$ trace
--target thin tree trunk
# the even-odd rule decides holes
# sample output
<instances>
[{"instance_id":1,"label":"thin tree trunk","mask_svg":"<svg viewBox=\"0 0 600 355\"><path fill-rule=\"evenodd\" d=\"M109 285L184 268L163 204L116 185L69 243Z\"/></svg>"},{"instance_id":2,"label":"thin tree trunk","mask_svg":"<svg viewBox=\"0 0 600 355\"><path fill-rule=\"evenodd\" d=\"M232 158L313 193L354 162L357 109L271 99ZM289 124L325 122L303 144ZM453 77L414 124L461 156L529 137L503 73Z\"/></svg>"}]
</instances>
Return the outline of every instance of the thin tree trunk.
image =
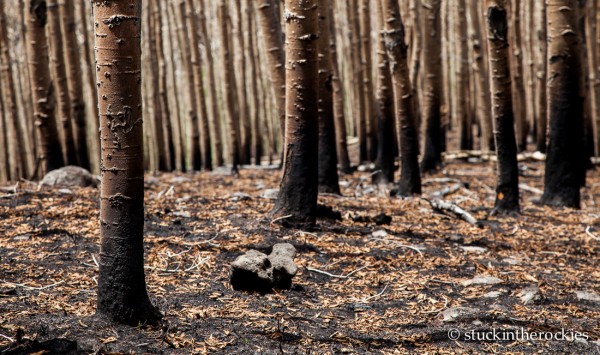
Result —
<instances>
[{"instance_id":1,"label":"thin tree trunk","mask_svg":"<svg viewBox=\"0 0 600 355\"><path fill-rule=\"evenodd\" d=\"M404 28L397 1L393 0L381 0L384 14L386 49L389 57L393 86L396 115L397 130L400 136L401 172L397 193L402 196L408 196L421 193L421 183L418 160L419 149L413 99L407 60L407 46L405 42Z\"/></svg>"},{"instance_id":2,"label":"thin tree trunk","mask_svg":"<svg viewBox=\"0 0 600 355\"><path fill-rule=\"evenodd\" d=\"M527 124L525 96L525 89L523 76L522 47L522 37L520 29L521 20L520 5L522 0L512 0L511 6L510 37L510 42L512 50L511 65L512 82L514 97L513 103L514 109L516 130L517 142L519 151L525 151L527 148Z\"/></svg>"},{"instance_id":3,"label":"thin tree trunk","mask_svg":"<svg viewBox=\"0 0 600 355\"><path fill-rule=\"evenodd\" d=\"M510 60L508 38L508 28L507 13L504 0L487 0L487 20L489 67L491 82L491 93L492 111L495 135L496 151L498 157L496 194L495 207L491 214L499 214L519 212L519 199L517 149L514 128L514 117L512 103Z\"/></svg>"},{"instance_id":4,"label":"thin tree trunk","mask_svg":"<svg viewBox=\"0 0 600 355\"><path fill-rule=\"evenodd\" d=\"M65 153L65 160L68 165L77 165L77 158L76 147L73 135L71 111L69 96L69 90L67 78L67 73L63 53L63 35L61 31L59 9L57 0L46 0L48 12L48 37L50 41L50 51L51 71L55 86L57 101L57 113L61 123Z\"/></svg>"},{"instance_id":5,"label":"thin tree trunk","mask_svg":"<svg viewBox=\"0 0 600 355\"><path fill-rule=\"evenodd\" d=\"M422 18L421 27L423 30L423 59L424 83L423 87L424 91L421 106L423 116L424 132L424 146L423 157L421 163L421 171L426 173L435 171L441 167L442 163L442 155L441 157L443 143L441 118L442 90L442 66L441 59L442 51L441 12L441 0L431 0L422 4L424 12L421 17Z\"/></svg>"},{"instance_id":6,"label":"thin tree trunk","mask_svg":"<svg viewBox=\"0 0 600 355\"><path fill-rule=\"evenodd\" d=\"M394 127L395 123L394 96L390 67L385 45L385 30L384 15L381 1L377 0L377 7L380 29L379 34L377 51L378 55L378 88L376 97L377 99L378 133L378 153L376 161L376 170L380 172L373 176L373 183L390 183L394 181L395 156L394 151L394 142L397 138Z\"/></svg>"},{"instance_id":7,"label":"thin tree trunk","mask_svg":"<svg viewBox=\"0 0 600 355\"><path fill-rule=\"evenodd\" d=\"M335 26L334 3L333 1L328 5L330 29L329 35L330 39L332 62L332 79L333 91L334 113L337 157L341 172L348 174L352 172L350 160L348 151L347 136L346 118L344 106L344 86L341 80L341 75L338 63L338 58L337 43Z\"/></svg>"},{"instance_id":8,"label":"thin tree trunk","mask_svg":"<svg viewBox=\"0 0 600 355\"><path fill-rule=\"evenodd\" d=\"M200 54L197 24L198 20L195 14L193 0L185 0L186 8L186 15L188 34L188 40L190 44L191 50L190 56L192 80L195 88L196 111L198 115L199 129L199 141L202 157L202 167L207 171L212 170L212 156L208 117L205 98L204 82L202 76L202 66Z\"/></svg>"},{"instance_id":9,"label":"thin tree trunk","mask_svg":"<svg viewBox=\"0 0 600 355\"><path fill-rule=\"evenodd\" d=\"M537 88L536 92L537 120L536 144L537 151L545 153L546 149L548 118L547 89L547 42L546 5L544 1L535 2L536 6L536 24L538 56L537 65Z\"/></svg>"},{"instance_id":10,"label":"thin tree trunk","mask_svg":"<svg viewBox=\"0 0 600 355\"><path fill-rule=\"evenodd\" d=\"M285 137L285 122L286 118L285 113L286 102L285 91L285 56L283 42L282 43L283 36L278 13L276 13L275 0L255 0L258 12L259 26L261 30L263 42L263 46L266 50L268 62L270 70L268 71L272 85L273 95L276 99L276 107L279 114L279 121L282 134Z\"/></svg>"},{"instance_id":11,"label":"thin tree trunk","mask_svg":"<svg viewBox=\"0 0 600 355\"><path fill-rule=\"evenodd\" d=\"M319 74L318 83L319 87L318 96L318 135L319 139L318 150L318 180L319 192L328 193L340 194L339 182L337 168L336 136L335 129L333 99L333 83L332 62L330 48L330 20L327 0L318 0L319 14L319 38L318 42L319 60Z\"/></svg>"},{"instance_id":12,"label":"thin tree trunk","mask_svg":"<svg viewBox=\"0 0 600 355\"><path fill-rule=\"evenodd\" d=\"M228 8L225 0L221 0L218 7L218 17L220 24L221 52L221 61L224 67L224 73L225 77L224 84L224 93L226 101L225 109L226 111L227 124L229 132L230 148L230 163L232 166L232 173L237 174L240 161L240 155L239 157L240 148L239 121L236 115L236 97L235 68L231 54L230 37L230 18L228 14Z\"/></svg>"},{"instance_id":13,"label":"thin tree trunk","mask_svg":"<svg viewBox=\"0 0 600 355\"><path fill-rule=\"evenodd\" d=\"M213 153L215 166L222 166L224 162L223 159L223 148L221 122L220 117L221 117L218 106L217 83L215 76L215 66L212 48L212 42L209 38L206 15L207 8L205 4L205 0L200 0L199 20L200 24L200 37L205 49L209 91L211 100L209 106L211 110L209 121L210 135L214 148Z\"/></svg>"},{"instance_id":14,"label":"thin tree trunk","mask_svg":"<svg viewBox=\"0 0 600 355\"><path fill-rule=\"evenodd\" d=\"M240 160L242 164L249 164L251 160L251 147L252 137L249 105L247 100L248 96L247 90L248 88L246 72L247 68L245 51L246 47L244 32L243 20L242 1L234 0L234 10L236 14L235 38L237 38L236 44L238 48L236 55L236 61L237 87L238 91L237 94L239 110L240 132ZM249 0L244 1L248 2Z\"/></svg>"},{"instance_id":15,"label":"thin tree trunk","mask_svg":"<svg viewBox=\"0 0 600 355\"><path fill-rule=\"evenodd\" d=\"M472 126L472 119L469 108L469 89L470 83L469 79L468 54L468 36L466 15L466 0L459 0L455 10L455 35L456 41L455 46L457 62L456 73L456 105L456 118L458 122L460 149L465 150L472 149L473 145Z\"/></svg>"},{"instance_id":16,"label":"thin tree trunk","mask_svg":"<svg viewBox=\"0 0 600 355\"><path fill-rule=\"evenodd\" d=\"M580 191L585 175L583 135L583 99L581 93L581 64L576 9L576 0L547 0L548 58L548 106L550 125L550 138L546 161L544 193L540 201L548 205L580 208Z\"/></svg>"},{"instance_id":17,"label":"thin tree trunk","mask_svg":"<svg viewBox=\"0 0 600 355\"><path fill-rule=\"evenodd\" d=\"M368 148L366 100L366 92L362 78L364 78L364 66L362 63L362 42L360 30L359 0L350 0L348 7L348 11L350 14L349 20L351 24L352 37L353 43L351 52L354 70L353 77L355 96L354 110L355 116L355 125L359 141L359 164L368 161Z\"/></svg>"},{"instance_id":18,"label":"thin tree trunk","mask_svg":"<svg viewBox=\"0 0 600 355\"><path fill-rule=\"evenodd\" d=\"M292 225L307 227L314 225L316 218L318 187L318 141L314 139L318 132L318 111L315 104L318 100L318 11L317 0L285 0L286 40L286 100L286 143L283 175L277 200L271 216Z\"/></svg>"},{"instance_id":19,"label":"thin tree trunk","mask_svg":"<svg viewBox=\"0 0 600 355\"><path fill-rule=\"evenodd\" d=\"M257 79L259 74L256 61L257 59L257 50L255 40L256 23L255 22L255 3L252 1L248 1L246 9L246 27L248 31L248 41L249 75L252 79L249 88L249 99L252 102L250 119L252 126L252 139L251 143L254 160L255 165L261 165L261 161L263 153L262 136L259 112L258 85Z\"/></svg>"},{"instance_id":20,"label":"thin tree trunk","mask_svg":"<svg viewBox=\"0 0 600 355\"><path fill-rule=\"evenodd\" d=\"M366 130L367 157L369 161L375 161L378 147L377 142L377 120L374 111L374 93L372 77L372 59L371 36L371 26L370 11L371 7L370 0L360 0L359 6L360 36L361 43L360 52L363 69L362 68L363 79L362 83L364 90L364 106Z\"/></svg>"},{"instance_id":21,"label":"thin tree trunk","mask_svg":"<svg viewBox=\"0 0 600 355\"><path fill-rule=\"evenodd\" d=\"M22 153L24 149L21 144L22 138L24 133L20 128L17 104L16 89L12 73L13 69L10 56L8 34L5 11L5 5L3 2L0 6L0 77L5 125L8 149L7 151L9 172L8 176L11 180L15 181L25 176L23 170L25 161Z\"/></svg>"},{"instance_id":22,"label":"thin tree trunk","mask_svg":"<svg viewBox=\"0 0 600 355\"><path fill-rule=\"evenodd\" d=\"M484 58L484 53L485 47L483 41L479 12L479 4L475 1L468 4L467 17L471 50L471 66L473 70L473 85L476 96L476 112L479 119L481 130L481 134L480 145L482 150L488 151L494 148L494 137L492 125L490 97L488 72Z\"/></svg>"},{"instance_id":23,"label":"thin tree trunk","mask_svg":"<svg viewBox=\"0 0 600 355\"><path fill-rule=\"evenodd\" d=\"M144 200L143 142L141 87L141 0L125 0L117 2L107 2L103 0L93 0L96 40L95 47L97 62L97 73L102 152L100 224L101 242L98 285L97 312L112 320L132 325L156 323L162 316L151 303L147 294L144 273L143 227L144 223Z\"/></svg>"},{"instance_id":24,"label":"thin tree trunk","mask_svg":"<svg viewBox=\"0 0 600 355\"><path fill-rule=\"evenodd\" d=\"M70 101L71 115L73 122L73 134L75 142L77 161L80 167L90 170L90 160L87 139L86 109L83 97L83 90L80 50L77 39L76 28L75 6L73 2L66 1L60 5L59 17L61 18L62 30L65 40L63 49L65 54L64 58L66 65L66 75L68 86L68 93Z\"/></svg>"},{"instance_id":25,"label":"thin tree trunk","mask_svg":"<svg viewBox=\"0 0 600 355\"><path fill-rule=\"evenodd\" d=\"M39 177L47 172L64 166L64 160L54 113L55 97L49 69L48 47L46 34L47 16L47 8L44 0L31 0L25 11L25 21L27 25L27 32L28 59L30 70L30 76L33 99L35 105L33 114L38 132L40 152L41 169Z\"/></svg>"}]
</instances>

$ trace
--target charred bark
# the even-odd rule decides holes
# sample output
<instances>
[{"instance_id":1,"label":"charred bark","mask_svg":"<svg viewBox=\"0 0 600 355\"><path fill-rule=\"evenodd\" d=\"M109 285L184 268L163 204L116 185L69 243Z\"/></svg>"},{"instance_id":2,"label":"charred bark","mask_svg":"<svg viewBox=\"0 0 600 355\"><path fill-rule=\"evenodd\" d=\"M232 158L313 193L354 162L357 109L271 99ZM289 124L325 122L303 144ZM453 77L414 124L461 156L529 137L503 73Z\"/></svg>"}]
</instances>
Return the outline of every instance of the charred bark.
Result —
<instances>
[{"instance_id":1,"label":"charred bark","mask_svg":"<svg viewBox=\"0 0 600 355\"><path fill-rule=\"evenodd\" d=\"M583 103L581 87L581 63L576 12L576 0L547 0L548 55L548 100L550 127L550 138L547 150L544 193L540 201L548 205L580 208L580 189L585 176L585 157L583 137L584 132Z\"/></svg>"},{"instance_id":2,"label":"charred bark","mask_svg":"<svg viewBox=\"0 0 600 355\"><path fill-rule=\"evenodd\" d=\"M390 62L390 66L392 77L395 105L397 130L400 137L401 173L397 189L400 196L408 196L421 193L421 181L418 160L419 150L412 90L409 75L407 59L407 46L405 42L405 33L397 1L393 0L381 0L384 14L386 48Z\"/></svg>"},{"instance_id":3,"label":"charred bark","mask_svg":"<svg viewBox=\"0 0 600 355\"><path fill-rule=\"evenodd\" d=\"M143 236L144 216L143 130L142 125L141 80L141 0L110 1L93 0L93 8L96 36L95 49L96 54L101 143L101 189L100 224L101 242L97 305L97 312L111 320L131 325L156 323L162 316L149 300L145 285Z\"/></svg>"},{"instance_id":4,"label":"charred bark","mask_svg":"<svg viewBox=\"0 0 600 355\"><path fill-rule=\"evenodd\" d=\"M47 5L45 0L31 0L25 10L25 18L27 26L26 37L28 52L31 84L34 106L34 117L39 136L40 144L41 176L47 172L64 166L64 160L56 121L54 113L55 101L54 92L50 76L48 50L46 33L47 19Z\"/></svg>"},{"instance_id":5,"label":"charred bark","mask_svg":"<svg viewBox=\"0 0 600 355\"><path fill-rule=\"evenodd\" d=\"M442 78L441 65L441 24L440 20L441 0L431 0L428 4L422 3L425 11L422 16L423 42L424 92L421 107L424 125L424 149L421 164L421 171L424 173L434 172L440 168L442 164L442 153L443 143L441 115Z\"/></svg>"},{"instance_id":6,"label":"charred bark","mask_svg":"<svg viewBox=\"0 0 600 355\"><path fill-rule=\"evenodd\" d=\"M318 122L319 137L318 152L318 180L319 192L340 194L339 182L337 166L336 136L334 118L332 61L330 49L330 30L328 4L328 0L318 0L319 16L319 65Z\"/></svg>"},{"instance_id":7,"label":"charred bark","mask_svg":"<svg viewBox=\"0 0 600 355\"><path fill-rule=\"evenodd\" d=\"M394 126L395 120L394 101L390 68L389 62L385 46L385 36L383 11L381 2L377 1L380 30L377 49L378 55L378 88L376 97L377 101L378 141L378 149L376 163L375 161L376 168L379 172L373 176L373 183L389 183L394 181L395 160L394 147L394 142L396 138Z\"/></svg>"},{"instance_id":8,"label":"charred bark","mask_svg":"<svg viewBox=\"0 0 600 355\"><path fill-rule=\"evenodd\" d=\"M496 151L498 159L497 168L497 179L495 207L491 214L518 213L520 209L519 202L517 149L514 127L514 117L512 103L511 78L510 68L507 13L504 6L504 0L488 0L487 16L488 46L490 68L492 113L493 119Z\"/></svg>"},{"instance_id":9,"label":"charred bark","mask_svg":"<svg viewBox=\"0 0 600 355\"><path fill-rule=\"evenodd\" d=\"M314 139L318 132L318 111L316 103L318 102L318 13L317 0L285 0L286 39L286 116L285 161L279 195L271 215L293 225L307 227L314 225L316 218L318 186L318 141Z\"/></svg>"}]
</instances>

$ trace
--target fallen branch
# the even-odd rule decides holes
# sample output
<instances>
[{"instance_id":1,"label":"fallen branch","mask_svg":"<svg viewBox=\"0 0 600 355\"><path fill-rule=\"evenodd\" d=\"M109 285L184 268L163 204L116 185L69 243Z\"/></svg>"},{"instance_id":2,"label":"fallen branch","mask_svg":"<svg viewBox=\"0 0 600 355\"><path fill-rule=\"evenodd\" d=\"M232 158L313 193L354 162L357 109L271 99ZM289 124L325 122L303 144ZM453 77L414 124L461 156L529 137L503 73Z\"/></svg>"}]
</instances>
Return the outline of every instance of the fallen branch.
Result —
<instances>
[{"instance_id":1,"label":"fallen branch","mask_svg":"<svg viewBox=\"0 0 600 355\"><path fill-rule=\"evenodd\" d=\"M375 295L361 299L360 301L361 303L365 303L375 298L382 296L385 292L386 291L389 284L386 284L382 290L382 291Z\"/></svg>"},{"instance_id":2,"label":"fallen branch","mask_svg":"<svg viewBox=\"0 0 600 355\"><path fill-rule=\"evenodd\" d=\"M343 279L347 279L353 275L355 273L366 268L368 266L364 266L362 267L357 269L353 271L346 275L337 275L321 270L309 267L306 267L307 270L313 272L325 275L330 277Z\"/></svg>"},{"instance_id":3,"label":"fallen branch","mask_svg":"<svg viewBox=\"0 0 600 355\"><path fill-rule=\"evenodd\" d=\"M0 334L0 338L1 337L8 340L13 343L15 342L15 339L14 339L2 334Z\"/></svg>"},{"instance_id":4,"label":"fallen branch","mask_svg":"<svg viewBox=\"0 0 600 355\"><path fill-rule=\"evenodd\" d=\"M40 287L34 287L23 284L20 284L0 279L0 282L11 285L17 287L21 287L27 290L43 290L56 286L65 282L64 280L59 281L52 284Z\"/></svg>"},{"instance_id":5,"label":"fallen branch","mask_svg":"<svg viewBox=\"0 0 600 355\"><path fill-rule=\"evenodd\" d=\"M469 213L458 206L449 202L441 200L428 200L424 199L431 205L431 207L435 210L443 212L450 212L472 225L476 226L483 229L483 224Z\"/></svg>"}]
</instances>

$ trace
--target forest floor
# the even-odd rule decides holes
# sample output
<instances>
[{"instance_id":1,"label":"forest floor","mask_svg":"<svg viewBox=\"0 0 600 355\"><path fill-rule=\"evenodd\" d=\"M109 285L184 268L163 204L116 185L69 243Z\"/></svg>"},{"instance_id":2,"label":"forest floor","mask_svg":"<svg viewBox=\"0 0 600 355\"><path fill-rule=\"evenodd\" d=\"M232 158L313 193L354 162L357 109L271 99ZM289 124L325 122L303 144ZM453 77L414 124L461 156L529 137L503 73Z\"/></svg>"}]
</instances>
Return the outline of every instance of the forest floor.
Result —
<instances>
[{"instance_id":1,"label":"forest floor","mask_svg":"<svg viewBox=\"0 0 600 355\"><path fill-rule=\"evenodd\" d=\"M342 221L321 220L312 232L284 229L265 218L273 206L272 189L277 188L280 174L276 169L243 169L237 179L222 172L191 174L163 174L146 177L146 279L151 298L165 316L161 327L112 325L94 316L99 238L97 189L38 190L35 185L21 184L16 194L0 197L0 354L21 354L26 347L55 353L75 345L59 338L76 342L80 354L159 353L171 354L210 353L244 354L263 353L537 353L600 353L600 251L600 172L592 171L582 195L582 210L554 209L533 204L543 186L543 162L521 161L522 213L519 217L488 217L494 201L494 163L487 161L450 161L438 175L424 177L424 198L430 198L446 187L451 189L444 199L456 203L482 221L482 229L449 215L433 211L427 200L390 198L387 189L371 185L368 171L341 177L344 196L320 195L319 202L341 212ZM231 261L251 248L267 252L277 241L295 244L299 271L290 290L265 294L234 291L229 283ZM361 216L375 216L383 212L393 218L389 226L359 221ZM492 331L524 340L472 340ZM537 333L566 333L568 340L537 340ZM18 337L23 343L20 348L13 341Z\"/></svg>"}]
</instances>

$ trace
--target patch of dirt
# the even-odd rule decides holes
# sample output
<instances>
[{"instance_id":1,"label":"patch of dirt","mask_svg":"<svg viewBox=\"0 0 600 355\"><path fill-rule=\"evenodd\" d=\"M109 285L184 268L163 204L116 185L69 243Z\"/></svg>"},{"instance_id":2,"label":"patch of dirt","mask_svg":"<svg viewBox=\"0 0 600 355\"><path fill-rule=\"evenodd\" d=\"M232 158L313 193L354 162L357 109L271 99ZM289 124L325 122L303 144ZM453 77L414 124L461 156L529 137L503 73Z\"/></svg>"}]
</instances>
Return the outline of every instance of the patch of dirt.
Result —
<instances>
[{"instance_id":1,"label":"patch of dirt","mask_svg":"<svg viewBox=\"0 0 600 355\"><path fill-rule=\"evenodd\" d=\"M369 172L342 177L346 182L342 197L324 194L318 202L340 212L343 220L325 219L311 232L284 229L265 218L274 201L260 197L265 189L277 188L280 173L258 169L242 170L239 179L216 173L187 174L164 174L146 177L146 275L149 294L165 317L160 327L129 327L110 324L94 316L99 242L97 189L38 191L32 186L21 186L14 197L0 199L0 350L15 349L18 329L25 331L20 344L39 350L45 344L70 347L73 340L81 353L146 353L179 354L218 352L232 354L269 353L366 353L541 352L594 353L600 350L600 302L578 300L575 291L600 291L600 212L600 173L590 172L587 188L583 189L581 210L555 209L534 205L535 192L522 191L522 215L516 218L487 217L494 201L494 164L451 162L437 175L423 178L454 178L464 183L462 188L445 197L485 222L482 230L450 215L435 213L425 200L389 198L384 191L368 184ZM290 242L297 247L296 263L301 267L291 290L266 294L235 292L229 283L231 261L251 248L267 252L276 242ZM534 332L578 331L587 335L588 341L474 341L449 339L448 331L485 331L493 328ZM520 183L543 190L543 164L526 161L529 173ZM480 311L472 317L444 323L442 312L455 307L471 307ZM481 274L502 279L499 284L463 286L463 282ZM532 284L539 288L540 297L525 305L517 294ZM392 218L390 225L378 225L373 221L362 222L354 216L375 216L382 213ZM423 196L439 191L454 183L425 183ZM495 298L483 297L494 290L501 296Z\"/></svg>"}]
</instances>

